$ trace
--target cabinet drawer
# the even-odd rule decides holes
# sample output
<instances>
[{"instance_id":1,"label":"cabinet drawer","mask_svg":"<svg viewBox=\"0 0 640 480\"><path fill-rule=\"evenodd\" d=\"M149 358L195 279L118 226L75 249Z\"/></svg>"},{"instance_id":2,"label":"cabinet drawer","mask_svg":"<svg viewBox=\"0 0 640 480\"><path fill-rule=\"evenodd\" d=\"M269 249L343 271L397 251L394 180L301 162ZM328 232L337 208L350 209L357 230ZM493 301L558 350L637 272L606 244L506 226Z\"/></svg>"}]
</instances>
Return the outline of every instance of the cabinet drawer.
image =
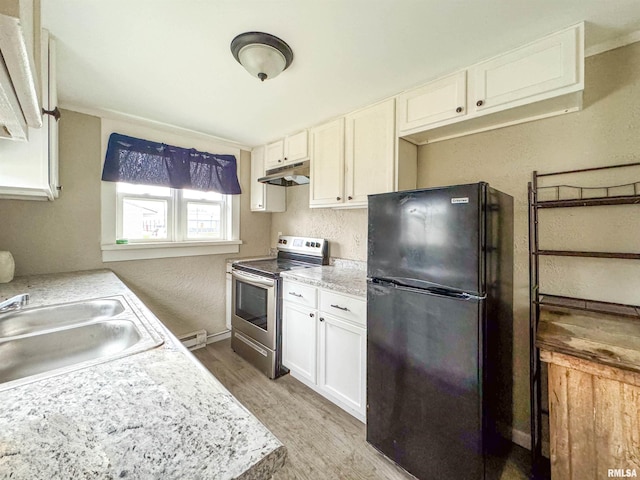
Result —
<instances>
[{"instance_id":1,"label":"cabinet drawer","mask_svg":"<svg viewBox=\"0 0 640 480\"><path fill-rule=\"evenodd\" d=\"M366 326L366 300L354 297L345 295L331 291L325 290L321 290L320 295L320 310L337 317L345 319L362 326Z\"/></svg>"},{"instance_id":2,"label":"cabinet drawer","mask_svg":"<svg viewBox=\"0 0 640 480\"><path fill-rule=\"evenodd\" d=\"M315 287L294 282L284 281L283 284L283 301L291 302L311 308L315 309L317 306L317 290Z\"/></svg>"}]
</instances>

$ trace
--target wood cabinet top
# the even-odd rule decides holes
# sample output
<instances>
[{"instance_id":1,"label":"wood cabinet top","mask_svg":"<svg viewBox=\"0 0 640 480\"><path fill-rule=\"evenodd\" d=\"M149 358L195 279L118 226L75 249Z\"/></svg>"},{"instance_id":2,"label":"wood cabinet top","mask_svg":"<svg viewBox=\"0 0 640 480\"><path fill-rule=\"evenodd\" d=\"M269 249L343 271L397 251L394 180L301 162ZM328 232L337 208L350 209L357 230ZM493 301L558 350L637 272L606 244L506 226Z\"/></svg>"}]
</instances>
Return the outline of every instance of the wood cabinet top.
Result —
<instances>
[{"instance_id":1,"label":"wood cabinet top","mask_svg":"<svg viewBox=\"0 0 640 480\"><path fill-rule=\"evenodd\" d=\"M640 307L626 311L624 316L611 313L599 313L575 310L569 308L541 305L540 320L537 331L536 343L539 348L546 351L569 355L600 364L633 372L640 373Z\"/></svg>"}]
</instances>

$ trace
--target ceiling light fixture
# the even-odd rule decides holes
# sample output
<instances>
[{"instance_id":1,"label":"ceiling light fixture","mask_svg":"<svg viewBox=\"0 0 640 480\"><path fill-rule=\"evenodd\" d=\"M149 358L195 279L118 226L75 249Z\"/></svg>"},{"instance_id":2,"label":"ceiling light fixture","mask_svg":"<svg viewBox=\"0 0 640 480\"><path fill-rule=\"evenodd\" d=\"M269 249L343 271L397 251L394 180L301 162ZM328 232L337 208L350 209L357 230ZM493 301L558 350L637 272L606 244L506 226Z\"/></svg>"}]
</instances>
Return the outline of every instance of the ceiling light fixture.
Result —
<instances>
[{"instance_id":1,"label":"ceiling light fixture","mask_svg":"<svg viewBox=\"0 0 640 480\"><path fill-rule=\"evenodd\" d=\"M260 32L246 32L235 37L231 43L231 51L236 60L253 76L255 76L262 81L274 78L287 68L292 63L293 57L293 53L290 47L284 41L279 38L269 34Z\"/></svg>"}]
</instances>

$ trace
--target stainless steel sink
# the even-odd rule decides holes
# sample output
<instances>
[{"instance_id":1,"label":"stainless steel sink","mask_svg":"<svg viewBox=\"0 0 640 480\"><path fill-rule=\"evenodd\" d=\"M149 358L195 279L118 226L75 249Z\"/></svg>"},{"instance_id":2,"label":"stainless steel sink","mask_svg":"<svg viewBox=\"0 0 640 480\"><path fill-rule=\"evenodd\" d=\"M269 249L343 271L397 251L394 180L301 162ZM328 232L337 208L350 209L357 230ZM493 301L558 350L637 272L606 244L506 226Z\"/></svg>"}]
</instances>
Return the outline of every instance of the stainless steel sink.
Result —
<instances>
[{"instance_id":1,"label":"stainless steel sink","mask_svg":"<svg viewBox=\"0 0 640 480\"><path fill-rule=\"evenodd\" d=\"M118 299L109 298L105 299L96 299L44 307L23 309L0 314L0 338L25 334L79 323L83 321L95 321L117 316L125 311L123 304Z\"/></svg>"},{"instance_id":2,"label":"stainless steel sink","mask_svg":"<svg viewBox=\"0 0 640 480\"><path fill-rule=\"evenodd\" d=\"M18 337L0 343L0 384L14 380L86 362L113 356L124 352L141 340L140 332L130 320L110 320L57 330L44 334Z\"/></svg>"},{"instance_id":3,"label":"stainless steel sink","mask_svg":"<svg viewBox=\"0 0 640 480\"><path fill-rule=\"evenodd\" d=\"M135 354L159 346L164 342L142 313L128 303L123 296L105 298L16 311L0 315L0 391L27 383Z\"/></svg>"}]
</instances>

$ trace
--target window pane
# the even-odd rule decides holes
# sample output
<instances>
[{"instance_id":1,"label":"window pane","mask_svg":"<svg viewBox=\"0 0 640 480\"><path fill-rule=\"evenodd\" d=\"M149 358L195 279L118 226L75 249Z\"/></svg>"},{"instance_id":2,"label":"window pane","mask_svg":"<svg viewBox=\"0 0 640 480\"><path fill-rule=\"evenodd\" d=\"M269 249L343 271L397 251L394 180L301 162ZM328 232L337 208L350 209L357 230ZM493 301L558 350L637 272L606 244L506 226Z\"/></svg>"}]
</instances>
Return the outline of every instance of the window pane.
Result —
<instances>
[{"instance_id":1,"label":"window pane","mask_svg":"<svg viewBox=\"0 0 640 480\"><path fill-rule=\"evenodd\" d=\"M167 239L167 216L168 202L163 200L139 199L135 198L123 198L123 237L130 240L153 239Z\"/></svg>"},{"instance_id":2,"label":"window pane","mask_svg":"<svg viewBox=\"0 0 640 480\"><path fill-rule=\"evenodd\" d=\"M200 200L219 201L223 200L224 195L219 193L213 192L206 192L193 190L183 189L183 198L190 200Z\"/></svg>"},{"instance_id":3,"label":"window pane","mask_svg":"<svg viewBox=\"0 0 640 480\"><path fill-rule=\"evenodd\" d=\"M117 191L121 193L127 193L131 194L159 196L169 197L171 193L169 187L151 186L146 185L130 184L121 182L117 182Z\"/></svg>"},{"instance_id":4,"label":"window pane","mask_svg":"<svg viewBox=\"0 0 640 480\"><path fill-rule=\"evenodd\" d=\"M192 239L216 239L222 237L221 230L221 206L218 204L211 204L188 202L187 207L187 238Z\"/></svg>"}]
</instances>

